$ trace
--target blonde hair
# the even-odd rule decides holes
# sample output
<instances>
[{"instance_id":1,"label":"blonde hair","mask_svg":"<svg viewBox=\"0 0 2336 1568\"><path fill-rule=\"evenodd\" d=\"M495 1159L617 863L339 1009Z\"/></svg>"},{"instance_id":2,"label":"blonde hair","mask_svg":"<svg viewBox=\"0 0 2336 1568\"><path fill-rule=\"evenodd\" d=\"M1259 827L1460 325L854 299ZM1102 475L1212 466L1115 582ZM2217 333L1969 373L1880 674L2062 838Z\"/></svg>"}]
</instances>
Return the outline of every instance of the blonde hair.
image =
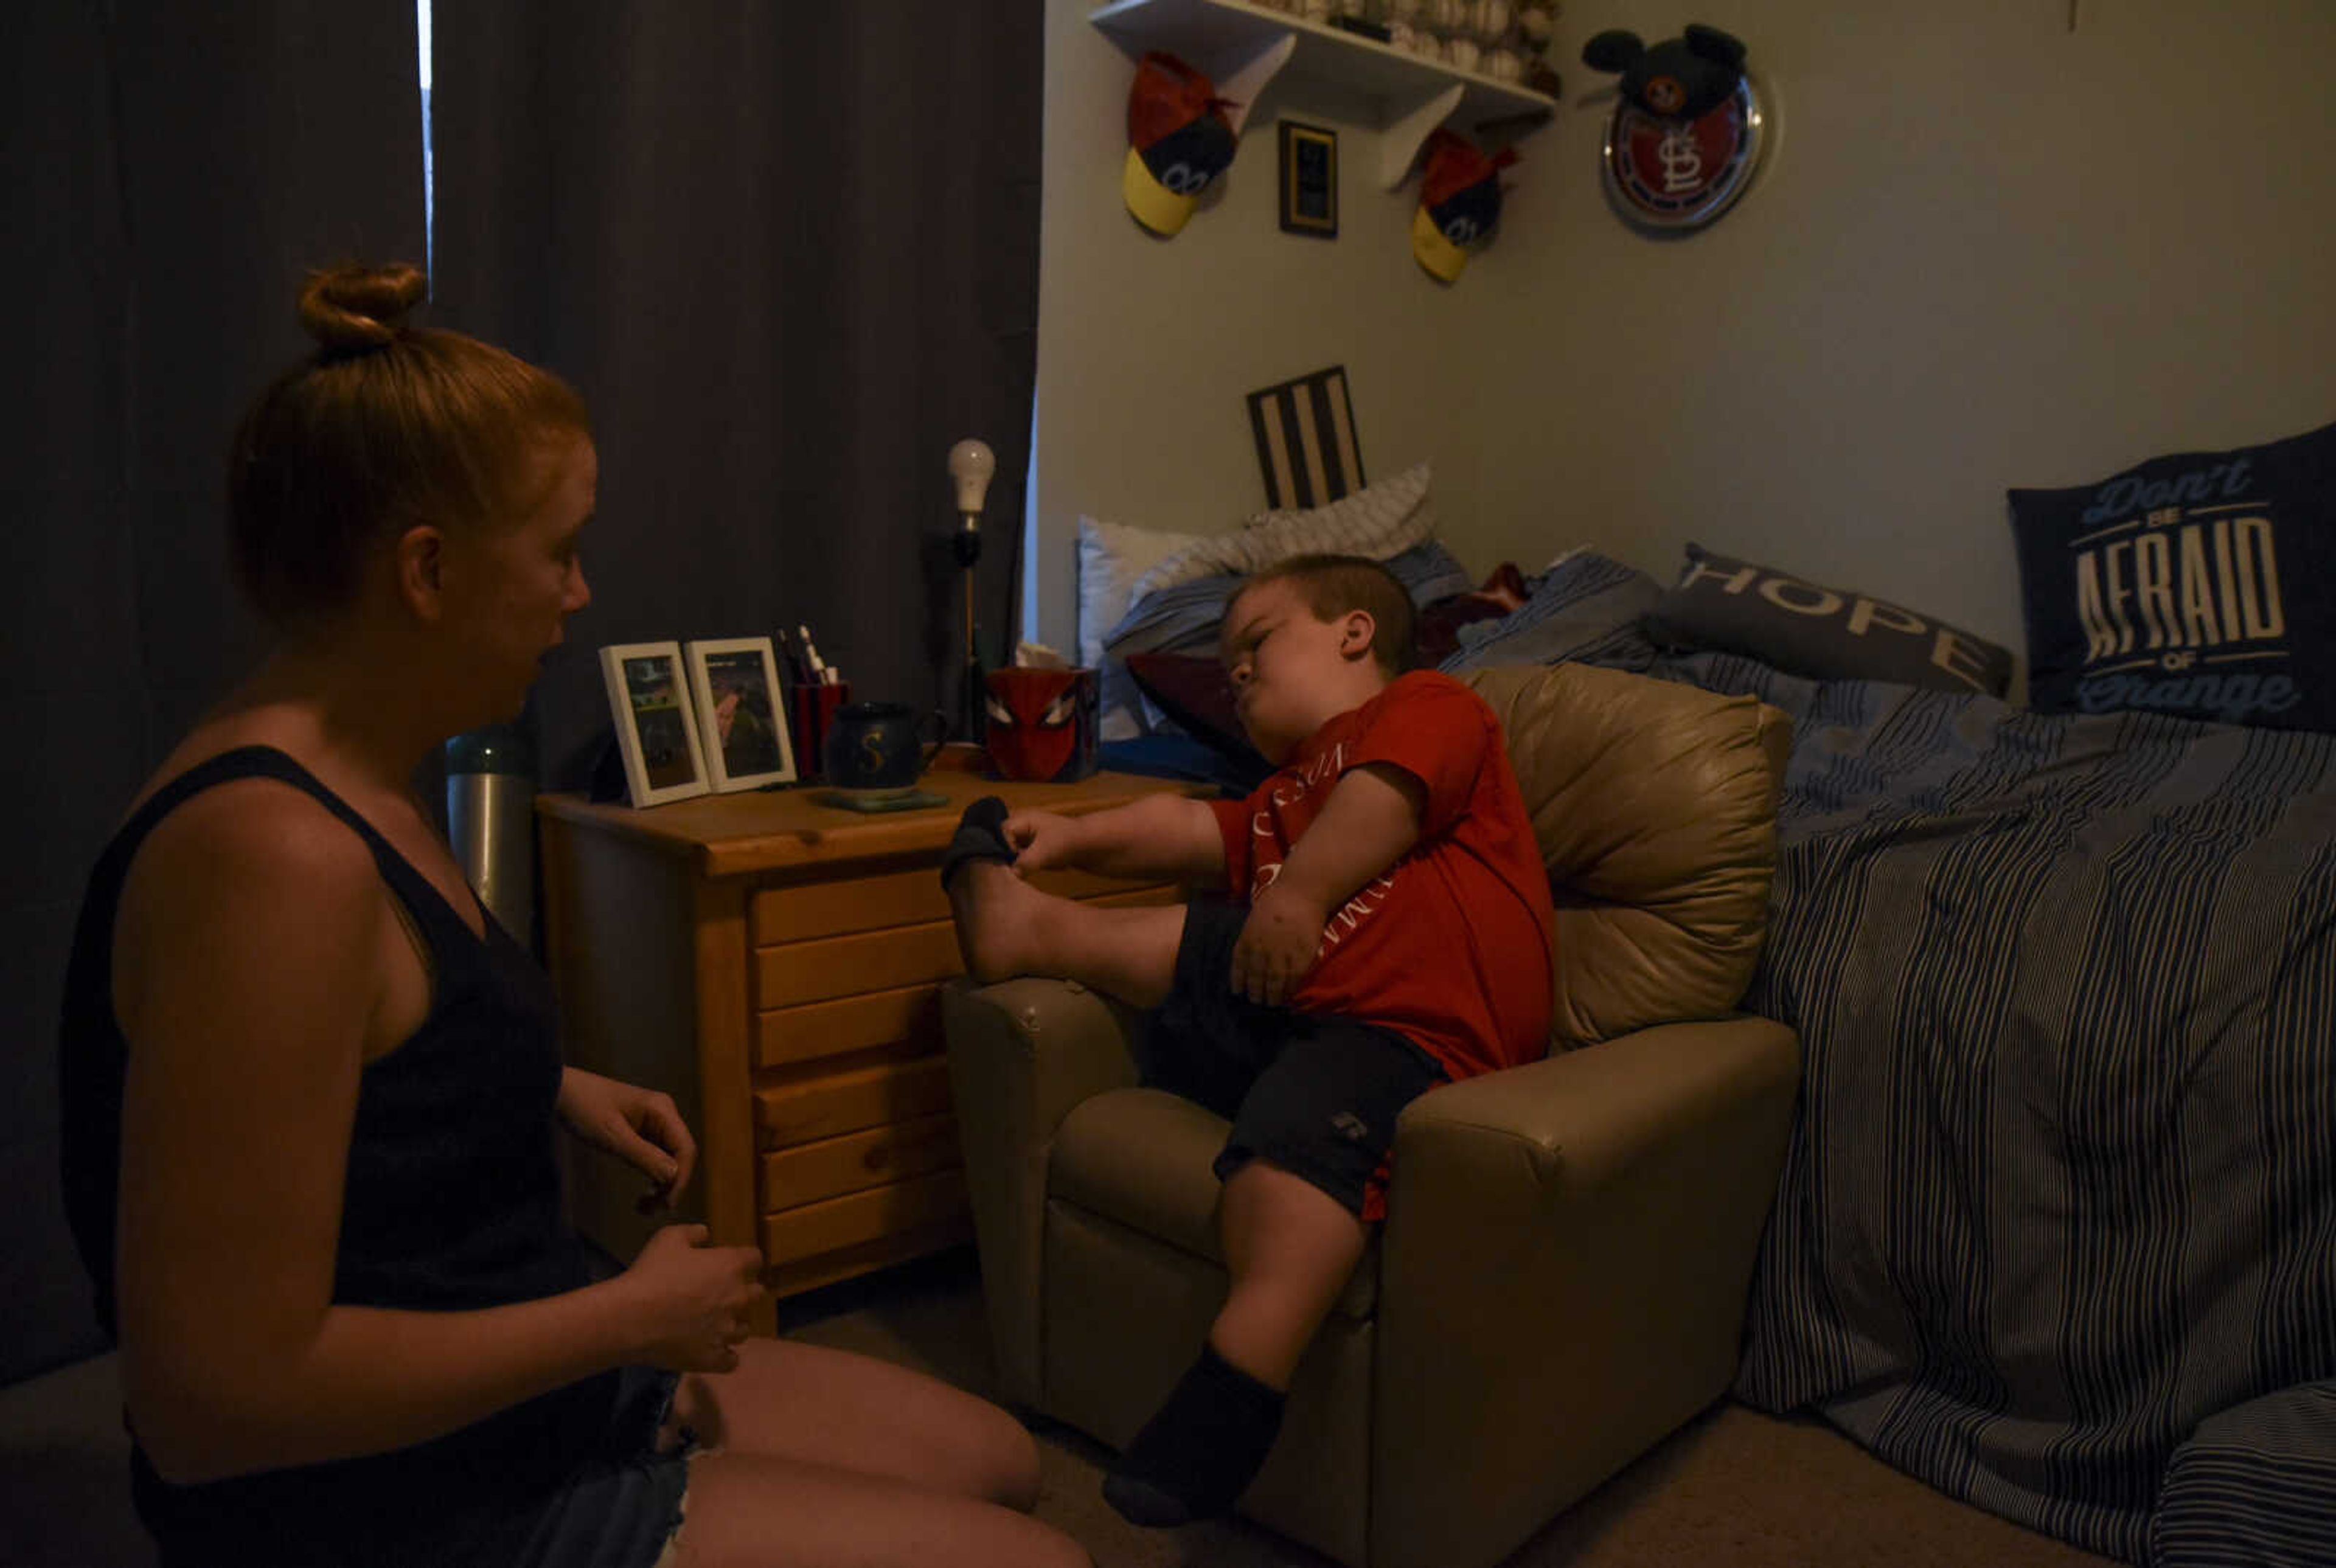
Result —
<instances>
[{"instance_id":1,"label":"blonde hair","mask_svg":"<svg viewBox=\"0 0 2336 1568\"><path fill-rule=\"evenodd\" d=\"M383 539L423 521L461 528L525 514L539 502L534 453L561 436L590 437L589 417L580 398L562 379L500 348L453 331L409 327L404 318L427 291L422 270L401 264L346 265L310 273L298 297L299 318L318 346L265 389L241 420L231 445L228 480L230 554L238 582L258 610L273 624L346 607L355 597L365 553Z\"/></svg>"},{"instance_id":2,"label":"blonde hair","mask_svg":"<svg viewBox=\"0 0 2336 1568\"><path fill-rule=\"evenodd\" d=\"M1402 675L1415 663L1414 602L1401 580L1383 563L1358 556L1317 553L1287 558L1252 574L1236 593L1235 599L1255 588L1275 581L1290 581L1317 618L1327 621L1358 609L1369 613L1376 623L1372 648L1375 660L1388 676Z\"/></svg>"}]
</instances>

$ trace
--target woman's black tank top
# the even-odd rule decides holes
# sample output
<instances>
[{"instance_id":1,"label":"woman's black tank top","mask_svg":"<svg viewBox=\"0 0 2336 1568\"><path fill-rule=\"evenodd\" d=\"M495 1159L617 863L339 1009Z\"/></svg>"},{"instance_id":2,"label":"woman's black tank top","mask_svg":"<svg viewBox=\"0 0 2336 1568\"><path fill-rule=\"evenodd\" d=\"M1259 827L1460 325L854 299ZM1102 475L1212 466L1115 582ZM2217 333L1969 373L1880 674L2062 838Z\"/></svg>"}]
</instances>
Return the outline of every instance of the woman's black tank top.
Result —
<instances>
[{"instance_id":1,"label":"woman's black tank top","mask_svg":"<svg viewBox=\"0 0 2336 1568\"><path fill-rule=\"evenodd\" d=\"M104 851L91 876L69 962L61 1034L63 1173L69 1220L108 1335L116 1335L114 1250L122 1102L129 1048L112 1008L112 949L118 903L131 862L151 831L179 804L221 782L259 776L304 790L350 826L370 847L383 881L413 918L433 969L433 1006L414 1036L363 1069L348 1154L333 1298L335 1303L448 1312L539 1299L589 1282L586 1250L565 1221L553 1114L561 1075L553 998L542 969L490 916L482 942L429 881L363 818L285 752L248 745L207 760L169 782L138 809ZM132 1485L141 1515L171 1561L257 1563L373 1561L424 1515L454 1557L493 1562L526 1526L529 1502L540 1502L589 1451L611 1409L615 1374L575 1383L426 1444L379 1455L180 1487L162 1480L133 1447ZM266 1137L266 1128L222 1127L219 1138Z\"/></svg>"}]
</instances>

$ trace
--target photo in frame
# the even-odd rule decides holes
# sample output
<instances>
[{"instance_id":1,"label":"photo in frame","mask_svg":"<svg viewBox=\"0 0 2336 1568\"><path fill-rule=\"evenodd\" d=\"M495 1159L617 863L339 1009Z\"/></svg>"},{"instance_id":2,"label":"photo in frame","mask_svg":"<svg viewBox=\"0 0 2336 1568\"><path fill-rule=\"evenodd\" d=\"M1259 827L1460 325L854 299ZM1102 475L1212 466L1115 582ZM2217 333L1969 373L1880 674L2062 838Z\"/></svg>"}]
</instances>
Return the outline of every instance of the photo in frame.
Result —
<instances>
[{"instance_id":1,"label":"photo in frame","mask_svg":"<svg viewBox=\"0 0 2336 1568\"><path fill-rule=\"evenodd\" d=\"M706 766L693 715L682 653L676 641L605 646L599 652L618 748L622 755L629 804L638 808L709 793Z\"/></svg>"},{"instance_id":2,"label":"photo in frame","mask_svg":"<svg viewBox=\"0 0 2336 1568\"><path fill-rule=\"evenodd\" d=\"M1336 131L1285 120L1278 123L1280 178L1280 226L1282 231L1335 239L1338 230L1337 137Z\"/></svg>"},{"instance_id":3,"label":"photo in frame","mask_svg":"<svg viewBox=\"0 0 2336 1568\"><path fill-rule=\"evenodd\" d=\"M684 649L711 790L725 793L793 782L797 774L773 640L766 637L690 641Z\"/></svg>"}]
</instances>

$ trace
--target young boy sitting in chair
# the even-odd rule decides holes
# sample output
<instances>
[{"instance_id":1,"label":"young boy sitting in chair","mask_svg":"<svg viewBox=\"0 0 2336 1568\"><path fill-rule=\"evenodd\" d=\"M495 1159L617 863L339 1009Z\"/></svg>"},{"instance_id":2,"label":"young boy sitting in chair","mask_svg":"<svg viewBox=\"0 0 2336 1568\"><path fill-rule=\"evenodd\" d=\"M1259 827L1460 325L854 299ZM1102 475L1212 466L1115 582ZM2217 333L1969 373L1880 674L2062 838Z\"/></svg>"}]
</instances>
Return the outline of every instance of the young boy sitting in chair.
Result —
<instances>
[{"instance_id":1,"label":"young boy sitting in chair","mask_svg":"<svg viewBox=\"0 0 2336 1568\"><path fill-rule=\"evenodd\" d=\"M1552 905L1545 872L1494 714L1472 690L1441 673L1410 672L1412 602L1392 572L1361 558L1304 555L1254 575L1228 605L1221 641L1246 732L1278 772L1241 802L1163 795L1076 819L1038 812L1010 814L995 796L969 806L942 863L968 971L984 984L1022 974L1067 979L1155 1009L1159 1078L1234 1124L1213 1168L1224 1184L1219 1220L1231 1290L1194 1363L1105 1479L1105 1496L1132 1522L1162 1527L1226 1512L1263 1464L1299 1359L1365 1251L1368 1226L1384 1216L1387 1156L1402 1106L1438 1084L1539 1059L1546 1051L1552 1004ZM1052 867L1180 881L1199 891L1186 906L1101 910L1037 891L1019 874Z\"/></svg>"}]
</instances>

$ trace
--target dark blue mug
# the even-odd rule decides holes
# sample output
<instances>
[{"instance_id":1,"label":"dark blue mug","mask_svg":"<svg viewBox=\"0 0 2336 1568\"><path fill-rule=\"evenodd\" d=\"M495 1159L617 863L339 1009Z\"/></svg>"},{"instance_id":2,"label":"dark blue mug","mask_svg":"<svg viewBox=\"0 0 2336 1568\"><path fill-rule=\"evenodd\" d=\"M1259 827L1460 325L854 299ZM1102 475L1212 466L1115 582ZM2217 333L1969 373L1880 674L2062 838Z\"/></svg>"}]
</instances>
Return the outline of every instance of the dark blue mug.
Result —
<instances>
[{"instance_id":1,"label":"dark blue mug","mask_svg":"<svg viewBox=\"0 0 2336 1568\"><path fill-rule=\"evenodd\" d=\"M863 792L904 792L910 789L939 747L948 721L939 712L919 713L905 704L881 701L849 704L837 709L828 726L822 755L825 783L837 789ZM929 741L921 732L930 726L933 732Z\"/></svg>"}]
</instances>

